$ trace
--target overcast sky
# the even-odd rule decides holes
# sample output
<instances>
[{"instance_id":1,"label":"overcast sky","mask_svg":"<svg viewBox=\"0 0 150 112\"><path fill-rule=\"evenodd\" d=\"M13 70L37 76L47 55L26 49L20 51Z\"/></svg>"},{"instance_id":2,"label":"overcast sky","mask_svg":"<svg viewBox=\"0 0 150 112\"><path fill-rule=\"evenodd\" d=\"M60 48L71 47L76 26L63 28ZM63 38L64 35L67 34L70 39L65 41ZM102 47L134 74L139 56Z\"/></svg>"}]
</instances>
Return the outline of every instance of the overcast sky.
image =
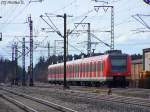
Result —
<instances>
[{"instance_id":1,"label":"overcast sky","mask_svg":"<svg viewBox=\"0 0 150 112\"><path fill-rule=\"evenodd\" d=\"M137 17L135 15L139 14L146 15L150 15L150 5L145 4L142 0L98 0L103 1L110 3L108 4L100 2L96 2L91 0L45 0L41 3L37 2L32 2L29 4L28 0L24 0L25 4L19 5L6 5L0 4L0 16L3 16L0 20L0 30L3 34L3 41L0 42L0 56L11 59L11 46L14 42L18 42L18 44L21 48L22 37L15 37L20 36L29 35L29 26L27 22L29 14L31 14L33 22L34 31L34 35L38 35L42 37L33 38L35 43L40 43L40 46L46 46L48 41L52 45L50 46L54 46L54 40L62 40L62 38L55 33L49 32L43 32L40 28L51 28L40 18L40 14L45 16L45 12L46 13L50 14L50 18L58 29L63 35L63 19L54 17L56 15L62 15L65 13L72 16L67 18L67 29L71 30L75 28L74 23L78 23L85 18L83 22L91 24L91 29L92 33L96 35L100 39L109 44L110 44L110 33L106 32L110 30L110 9L104 9L102 8L95 12L94 6L105 5L113 5L115 14L115 49L121 49L125 53L133 54L138 53L142 53L142 49L150 47L150 42L149 40L150 32L138 33L140 32L134 30L139 29L143 31L150 31L147 27L143 25L131 16ZM81 50L82 52L86 53L86 49L87 47L86 43L87 39L87 33L83 32L79 35L73 34L69 36L69 43L74 46L80 50L77 50L69 46L69 54L79 54ZM35 64L40 56L47 56L47 49L37 48L34 53L34 62ZM95 52L103 52L109 48L100 43L99 45L92 45L92 49L95 49ZM144 20L146 24L150 26L150 16L139 16ZM56 44L60 47L57 49L57 53L62 54L63 51L61 42ZM79 26L76 30L87 30L87 26ZM30 44L28 42L29 38L26 36L26 45ZM48 18L44 17L46 21L52 25ZM92 38L91 38L92 42L99 42ZM51 49L51 54L53 54L53 49ZM28 62L29 56L26 57ZM6 0L11 1L13 0ZM20 62L21 64L21 59Z\"/></svg>"}]
</instances>

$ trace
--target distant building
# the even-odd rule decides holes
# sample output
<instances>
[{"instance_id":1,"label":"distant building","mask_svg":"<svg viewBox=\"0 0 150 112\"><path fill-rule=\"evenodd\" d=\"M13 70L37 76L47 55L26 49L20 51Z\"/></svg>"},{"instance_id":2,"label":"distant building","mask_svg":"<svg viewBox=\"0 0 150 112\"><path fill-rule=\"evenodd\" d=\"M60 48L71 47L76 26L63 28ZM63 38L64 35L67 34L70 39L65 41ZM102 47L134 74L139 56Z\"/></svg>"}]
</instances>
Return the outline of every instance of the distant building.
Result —
<instances>
[{"instance_id":1,"label":"distant building","mask_svg":"<svg viewBox=\"0 0 150 112\"><path fill-rule=\"evenodd\" d=\"M143 67L144 71L150 71L150 48L145 48L147 49L143 49Z\"/></svg>"},{"instance_id":2,"label":"distant building","mask_svg":"<svg viewBox=\"0 0 150 112\"><path fill-rule=\"evenodd\" d=\"M131 69L131 82L130 86L134 87L138 87L139 86L140 74L143 70L143 59L142 58L140 59L132 60Z\"/></svg>"}]
</instances>

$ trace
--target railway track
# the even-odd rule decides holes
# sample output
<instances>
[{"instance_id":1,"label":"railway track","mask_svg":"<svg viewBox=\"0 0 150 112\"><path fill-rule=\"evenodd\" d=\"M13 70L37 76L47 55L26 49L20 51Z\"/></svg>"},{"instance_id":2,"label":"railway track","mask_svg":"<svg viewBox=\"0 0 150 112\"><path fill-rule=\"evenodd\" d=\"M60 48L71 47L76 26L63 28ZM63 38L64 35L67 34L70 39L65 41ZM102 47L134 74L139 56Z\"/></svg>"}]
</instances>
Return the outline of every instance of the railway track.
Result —
<instances>
[{"instance_id":1,"label":"railway track","mask_svg":"<svg viewBox=\"0 0 150 112\"><path fill-rule=\"evenodd\" d=\"M126 111L128 112L128 109L129 111L138 112L150 112L150 100L148 100L140 98L126 97L115 95L98 94L94 93L90 93L81 91L69 90L64 90L66 91L59 89L55 89L54 88L53 93L55 92L55 94L65 94L66 97L71 98L72 98L72 101L76 99L77 99L77 102L80 98L80 101L83 101L87 103L96 102L101 102L97 104L103 105L103 106L105 109L110 108L109 110L111 110L110 106L114 105L113 109L114 108L119 108L119 112L121 111L122 112L122 111L126 112ZM34 90L41 91L36 89L38 88L28 88L27 87L26 92L27 90L30 95L30 91L36 91ZM16 91L19 90L18 88L14 89L14 88L12 89ZM46 93L49 91L45 91L45 89L42 93ZM131 109L132 107L132 110L129 109Z\"/></svg>"},{"instance_id":2,"label":"railway track","mask_svg":"<svg viewBox=\"0 0 150 112\"><path fill-rule=\"evenodd\" d=\"M26 105L21 102L10 97L2 94L0 94L0 98L1 97L6 100L10 102L18 107L26 112L39 112L34 109Z\"/></svg>"},{"instance_id":3,"label":"railway track","mask_svg":"<svg viewBox=\"0 0 150 112\"><path fill-rule=\"evenodd\" d=\"M149 89L133 88L112 88L112 90L113 94L121 96L130 97L134 97L147 99L150 98L150 91ZM108 92L108 88L106 87L99 88L97 87L92 87L76 86L71 86L70 88L72 89L70 90L81 91L89 93L107 94ZM43 85L37 85L34 87L41 88L46 88L44 89L52 88L61 89L64 87L60 85L46 85L46 87L43 83Z\"/></svg>"},{"instance_id":4,"label":"railway track","mask_svg":"<svg viewBox=\"0 0 150 112\"><path fill-rule=\"evenodd\" d=\"M31 95L28 95L20 93L10 90L4 88L0 88L3 90L2 94L0 94L1 97L13 103L19 107L23 109L28 112L78 112L69 108L64 107L60 105L56 104L52 102L47 101L45 100L30 96Z\"/></svg>"},{"instance_id":5,"label":"railway track","mask_svg":"<svg viewBox=\"0 0 150 112\"><path fill-rule=\"evenodd\" d=\"M87 99L94 100L92 99L97 100L101 100L107 102L113 102L125 104L139 106L145 107L150 109L150 100L148 100L140 98L127 97L115 95L108 95L104 94L98 95L94 93L88 93L88 94L83 92L77 91L68 90L71 94L72 95L78 97L86 97Z\"/></svg>"},{"instance_id":6,"label":"railway track","mask_svg":"<svg viewBox=\"0 0 150 112\"><path fill-rule=\"evenodd\" d=\"M114 95L98 94L94 93L90 93L82 91L72 90L65 90L67 91L63 91L67 93L68 91L70 96L71 95L73 97L83 98L83 97L87 99L92 100L103 101L111 103L118 103L127 105L134 106L142 107L150 109L150 99L146 99L133 97L129 97ZM54 89L59 92L61 90L59 89Z\"/></svg>"}]
</instances>

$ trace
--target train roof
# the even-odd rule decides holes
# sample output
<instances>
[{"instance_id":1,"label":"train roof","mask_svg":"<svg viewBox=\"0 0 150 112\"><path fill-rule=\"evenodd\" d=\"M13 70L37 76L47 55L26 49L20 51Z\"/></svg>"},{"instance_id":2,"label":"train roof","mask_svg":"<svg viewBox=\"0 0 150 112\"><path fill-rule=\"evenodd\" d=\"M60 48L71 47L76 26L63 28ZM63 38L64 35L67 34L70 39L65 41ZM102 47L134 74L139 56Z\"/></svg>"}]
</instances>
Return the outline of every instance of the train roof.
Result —
<instances>
[{"instance_id":1,"label":"train roof","mask_svg":"<svg viewBox=\"0 0 150 112\"><path fill-rule=\"evenodd\" d=\"M107 55L99 55L101 56L97 56L85 58L75 60L69 61L67 61L67 64L70 64L75 63L73 64L83 63L92 62L96 60L98 61L103 60L101 59L109 56ZM51 67L61 66L65 63L59 63L57 64L51 65L50 64L48 68Z\"/></svg>"}]
</instances>

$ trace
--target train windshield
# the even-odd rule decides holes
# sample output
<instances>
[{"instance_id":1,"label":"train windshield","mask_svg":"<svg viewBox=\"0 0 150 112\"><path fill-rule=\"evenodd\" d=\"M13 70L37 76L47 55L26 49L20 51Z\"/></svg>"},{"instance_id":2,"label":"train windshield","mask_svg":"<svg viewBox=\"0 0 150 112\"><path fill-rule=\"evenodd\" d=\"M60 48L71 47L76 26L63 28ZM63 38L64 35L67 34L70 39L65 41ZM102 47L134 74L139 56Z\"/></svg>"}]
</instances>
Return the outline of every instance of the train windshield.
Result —
<instances>
[{"instance_id":1,"label":"train windshield","mask_svg":"<svg viewBox=\"0 0 150 112\"><path fill-rule=\"evenodd\" d=\"M115 56L111 57L111 62L112 72L125 72L127 69L127 57L125 56Z\"/></svg>"}]
</instances>

